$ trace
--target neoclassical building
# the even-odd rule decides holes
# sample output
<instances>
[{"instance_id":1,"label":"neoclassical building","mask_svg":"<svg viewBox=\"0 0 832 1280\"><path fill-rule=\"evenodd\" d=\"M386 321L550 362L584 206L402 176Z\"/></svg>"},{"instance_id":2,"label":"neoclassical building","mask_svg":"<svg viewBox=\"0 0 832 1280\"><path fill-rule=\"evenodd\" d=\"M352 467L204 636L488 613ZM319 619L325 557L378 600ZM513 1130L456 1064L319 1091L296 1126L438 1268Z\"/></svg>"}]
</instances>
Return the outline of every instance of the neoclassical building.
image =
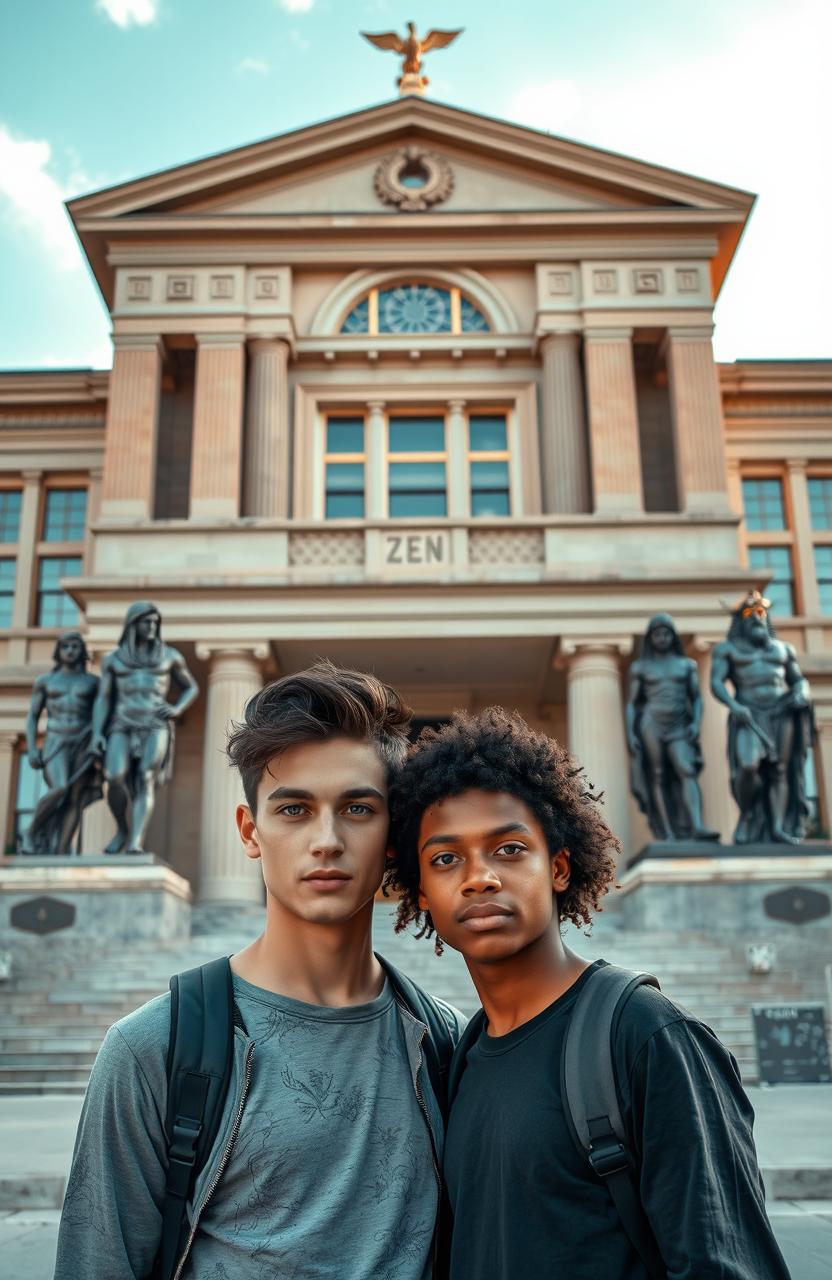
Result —
<instances>
[{"instance_id":1,"label":"neoclassical building","mask_svg":"<svg viewBox=\"0 0 832 1280\"><path fill-rule=\"evenodd\" d=\"M0 803L7 851L35 803L40 779L26 764L23 728L34 678L47 667L59 631L80 624L96 660L115 643L131 600L152 597L163 614L163 637L183 651L203 691L178 730L174 781L161 796L149 843L209 901L248 901L261 892L232 827L237 788L222 755L225 726L263 681L324 656L371 669L400 686L422 720L498 702L518 707L533 724L568 740L606 796L610 819L632 851L648 837L629 795L622 695L634 645L651 613L669 609L700 668L705 694L703 787L708 821L729 837L735 821L725 762L725 714L707 691L710 648L726 631L726 610L752 582L769 592L781 636L794 642L813 687L820 727L811 785L824 831L832 803L832 362L713 362L713 309L754 201L749 193L411 96L75 199L68 209L113 322L113 371L8 372L0 378ZM81 850L99 853L111 830L103 803L86 816Z\"/></svg>"}]
</instances>

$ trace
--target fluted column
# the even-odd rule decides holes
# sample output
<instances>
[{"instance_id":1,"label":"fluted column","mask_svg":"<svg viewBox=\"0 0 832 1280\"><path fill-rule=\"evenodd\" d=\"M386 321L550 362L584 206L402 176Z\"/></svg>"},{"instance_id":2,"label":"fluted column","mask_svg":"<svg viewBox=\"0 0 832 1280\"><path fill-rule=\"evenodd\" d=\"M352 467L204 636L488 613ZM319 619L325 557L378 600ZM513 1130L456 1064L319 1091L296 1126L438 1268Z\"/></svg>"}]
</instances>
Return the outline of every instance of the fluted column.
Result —
<instances>
[{"instance_id":1,"label":"fluted column","mask_svg":"<svg viewBox=\"0 0 832 1280\"><path fill-rule=\"evenodd\" d=\"M588 444L584 405L584 393L580 357L580 336L574 332L544 336L540 345L542 357L542 400L541 443L543 500L545 513L587 513L591 508Z\"/></svg>"},{"instance_id":2,"label":"fluted column","mask_svg":"<svg viewBox=\"0 0 832 1280\"><path fill-rule=\"evenodd\" d=\"M18 735L13 733L0 732L0 855L4 854L11 838L12 826L16 798L14 793L15 771L15 755Z\"/></svg>"},{"instance_id":3,"label":"fluted column","mask_svg":"<svg viewBox=\"0 0 832 1280\"><path fill-rule=\"evenodd\" d=\"M466 399L454 399L448 402L446 447L448 460L447 488L448 492L448 516L465 517L470 515L471 506L470 487L470 471L466 412Z\"/></svg>"},{"instance_id":4,"label":"fluted column","mask_svg":"<svg viewBox=\"0 0 832 1280\"><path fill-rule=\"evenodd\" d=\"M12 624L16 627L24 628L30 625L33 619L32 598L35 578L34 567L36 548L39 536L38 524L40 507L41 469L23 471L23 490L21 505ZM25 661L25 655L20 655L20 661Z\"/></svg>"},{"instance_id":5,"label":"fluted column","mask_svg":"<svg viewBox=\"0 0 832 1280\"><path fill-rule=\"evenodd\" d=\"M627 513L643 511L643 499L638 416L630 329L611 329L587 331L584 342L584 358L586 374L592 478L595 510L600 513Z\"/></svg>"},{"instance_id":6,"label":"fluted column","mask_svg":"<svg viewBox=\"0 0 832 1280\"><path fill-rule=\"evenodd\" d=\"M288 344L280 338L260 338L249 341L246 437L245 444L244 515L287 518L289 512L289 445Z\"/></svg>"},{"instance_id":7,"label":"fluted column","mask_svg":"<svg viewBox=\"0 0 832 1280\"><path fill-rule=\"evenodd\" d=\"M738 816L738 810L731 794L727 750L728 708L718 701L710 691L712 642L698 637L694 642L693 651L698 667L700 689L703 705L700 738L704 768L700 776L703 805L703 817L706 825L719 831L722 842L731 843Z\"/></svg>"},{"instance_id":8,"label":"fluted column","mask_svg":"<svg viewBox=\"0 0 832 1280\"><path fill-rule=\"evenodd\" d=\"M203 756L199 894L200 901L239 902L262 902L264 890L260 866L246 857L235 824L235 809L244 799L239 774L230 768L225 753L229 723L241 719L246 701L263 686L259 662L267 656L266 646L232 649L217 649L197 644L197 657L210 661Z\"/></svg>"},{"instance_id":9,"label":"fluted column","mask_svg":"<svg viewBox=\"0 0 832 1280\"><path fill-rule=\"evenodd\" d=\"M242 420L245 364L244 339L238 335L198 335L190 487L190 514L192 518L235 518L240 512L242 449Z\"/></svg>"},{"instance_id":10,"label":"fluted column","mask_svg":"<svg viewBox=\"0 0 832 1280\"><path fill-rule=\"evenodd\" d=\"M621 841L624 859L631 854L629 820L629 762L626 744L621 679L620 656L627 643L564 643L561 651L567 661L567 703L569 748L583 767L594 791L604 793L603 811L606 822Z\"/></svg>"},{"instance_id":11,"label":"fluted column","mask_svg":"<svg viewBox=\"0 0 832 1280\"><path fill-rule=\"evenodd\" d=\"M729 506L721 400L713 354L710 328L688 330L671 328L667 332L667 364L679 488L683 509L688 512L728 512Z\"/></svg>"},{"instance_id":12,"label":"fluted column","mask_svg":"<svg viewBox=\"0 0 832 1280\"><path fill-rule=\"evenodd\" d=\"M386 487L385 400L370 400L367 405L368 415L367 419L365 448L367 461L366 468L366 478L367 488L365 510L368 518L383 518L387 513Z\"/></svg>"},{"instance_id":13,"label":"fluted column","mask_svg":"<svg viewBox=\"0 0 832 1280\"><path fill-rule=\"evenodd\" d=\"M130 520L151 518L153 514L156 466L156 456L163 346L160 336L115 336L113 367L109 382L101 513L105 518Z\"/></svg>"}]
</instances>

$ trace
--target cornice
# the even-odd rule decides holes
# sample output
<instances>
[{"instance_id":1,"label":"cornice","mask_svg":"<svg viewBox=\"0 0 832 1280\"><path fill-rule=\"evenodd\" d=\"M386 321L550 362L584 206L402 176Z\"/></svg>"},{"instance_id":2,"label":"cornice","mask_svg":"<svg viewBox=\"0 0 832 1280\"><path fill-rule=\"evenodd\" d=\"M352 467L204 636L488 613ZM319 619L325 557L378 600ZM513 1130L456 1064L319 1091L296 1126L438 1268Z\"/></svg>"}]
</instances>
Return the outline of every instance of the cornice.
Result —
<instances>
[{"instance_id":1,"label":"cornice","mask_svg":"<svg viewBox=\"0 0 832 1280\"><path fill-rule=\"evenodd\" d=\"M31 403L39 406L50 403L71 404L75 403L86 404L102 402L107 399L110 371L83 370L42 370L0 371L0 405L11 404L22 406Z\"/></svg>"}]
</instances>

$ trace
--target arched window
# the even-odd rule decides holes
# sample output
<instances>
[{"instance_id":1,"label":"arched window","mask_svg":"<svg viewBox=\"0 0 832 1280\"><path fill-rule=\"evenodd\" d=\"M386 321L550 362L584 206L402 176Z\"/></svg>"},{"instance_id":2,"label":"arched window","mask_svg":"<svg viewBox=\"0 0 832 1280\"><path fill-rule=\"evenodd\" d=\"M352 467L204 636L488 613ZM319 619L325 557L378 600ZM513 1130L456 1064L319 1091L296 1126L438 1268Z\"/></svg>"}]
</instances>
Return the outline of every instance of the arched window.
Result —
<instances>
[{"instance_id":1,"label":"arched window","mask_svg":"<svg viewBox=\"0 0 832 1280\"><path fill-rule=\"evenodd\" d=\"M343 334L454 334L489 331L490 327L485 315L455 286L447 288L421 283L405 283L396 286L372 289L348 314L341 327Z\"/></svg>"}]
</instances>

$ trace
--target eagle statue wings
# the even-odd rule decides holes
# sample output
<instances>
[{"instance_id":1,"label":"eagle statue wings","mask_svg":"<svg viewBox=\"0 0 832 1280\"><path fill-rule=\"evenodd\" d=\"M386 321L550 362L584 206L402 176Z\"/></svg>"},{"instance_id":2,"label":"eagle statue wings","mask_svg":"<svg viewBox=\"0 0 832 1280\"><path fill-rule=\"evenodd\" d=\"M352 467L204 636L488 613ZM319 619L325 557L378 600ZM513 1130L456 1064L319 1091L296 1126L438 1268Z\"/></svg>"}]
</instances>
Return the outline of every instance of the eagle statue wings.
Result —
<instances>
[{"instance_id":1,"label":"eagle statue wings","mask_svg":"<svg viewBox=\"0 0 832 1280\"><path fill-rule=\"evenodd\" d=\"M432 29L422 40L417 36L414 22L407 22L408 34L402 38L396 32L374 33L361 32L362 36L377 48L392 51L403 57L402 76L419 75L421 70L421 58L430 51L447 47L464 29L448 30Z\"/></svg>"}]
</instances>

